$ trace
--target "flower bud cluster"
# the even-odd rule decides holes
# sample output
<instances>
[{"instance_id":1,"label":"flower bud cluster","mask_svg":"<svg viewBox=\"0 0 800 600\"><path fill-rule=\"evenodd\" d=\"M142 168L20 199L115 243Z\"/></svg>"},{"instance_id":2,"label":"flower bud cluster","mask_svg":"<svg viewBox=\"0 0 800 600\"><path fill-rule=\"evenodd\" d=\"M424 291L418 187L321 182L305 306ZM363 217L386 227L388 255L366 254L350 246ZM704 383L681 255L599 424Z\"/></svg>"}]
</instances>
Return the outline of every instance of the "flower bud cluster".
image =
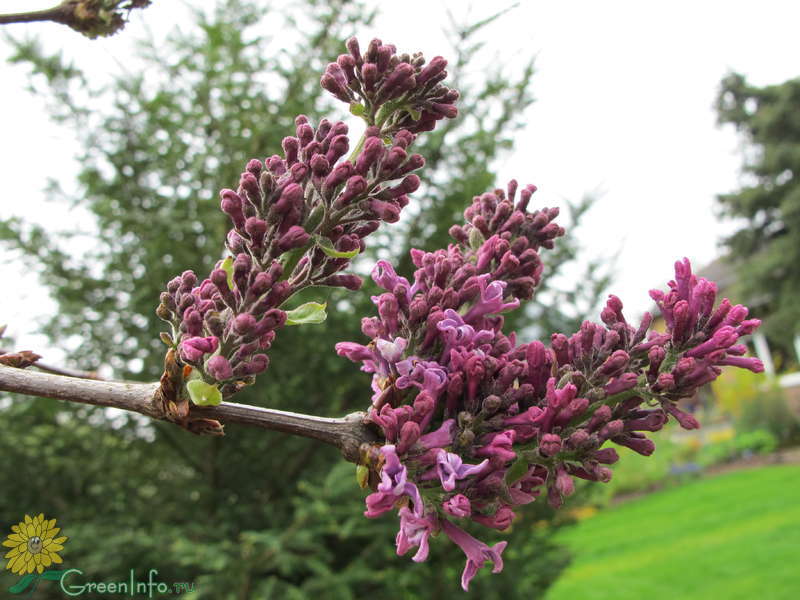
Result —
<instances>
[{"instance_id":1,"label":"flower bud cluster","mask_svg":"<svg viewBox=\"0 0 800 600\"><path fill-rule=\"evenodd\" d=\"M220 209L229 217L232 226L224 242L229 255L202 282L190 271L170 282L156 313L172 325L172 334L164 339L177 348L180 361L195 368L207 383L221 384L223 395L230 395L268 367L266 353L277 331L288 319L283 303L298 291L310 286L335 286L358 290L363 282L357 275L342 273L352 258L365 249L365 239L383 223L395 223L421 181L414 172L424 165L423 157L409 151L417 135L404 127L369 125L352 156L347 124L322 119L315 129L303 114L295 119L295 135L283 139L283 155L273 155L263 161L252 159L241 176L237 190L223 189L220 193ZM405 90L421 103L431 101L431 93L444 76L442 69L427 79L435 84ZM407 105L383 105L386 122L401 123L407 113ZM382 92L368 96L374 100L385 97L387 86L380 78ZM365 62L377 66L371 44ZM396 66L399 60L392 51L388 62ZM357 43L351 39L347 47L357 49ZM382 57L389 47L379 46ZM425 60L415 57L416 64Z\"/></svg>"},{"instance_id":2,"label":"flower bud cluster","mask_svg":"<svg viewBox=\"0 0 800 600\"><path fill-rule=\"evenodd\" d=\"M363 117L369 125L378 125L380 135L390 135L403 129L416 133L433 130L438 120L457 117L456 103L458 92L440 83L447 77L447 61L438 55L427 64L421 53L409 54L398 54L395 45L384 44L378 39L373 39L363 53L355 37L347 41L348 53L340 55L335 63L330 63L321 79L321 86L338 99L351 105L351 111Z\"/></svg>"},{"instance_id":3,"label":"flower bud cluster","mask_svg":"<svg viewBox=\"0 0 800 600\"><path fill-rule=\"evenodd\" d=\"M575 335L553 334L549 347L539 341L518 344L515 333L503 334L503 313L518 307L520 298L529 298L542 275L538 248L549 248L564 230L551 221L558 213L550 209L526 212L533 186L526 188L515 206L516 182L511 182L507 196L499 191L476 198L465 214L468 224L450 229L458 243L433 253L411 251L416 270L413 283L395 273L390 264L380 261L372 277L386 292L372 298L379 315L362 320L362 330L372 341L366 346L349 342L337 343L337 353L362 364L362 370L373 374L373 393L368 419L380 429L385 443L364 451L364 460L381 482L366 500L368 518L399 508L398 554L417 547L414 561L427 558L429 536L441 530L464 550L467 560L461 581L464 588L487 559L500 571L505 541L490 547L466 534L456 523L470 520L500 531L509 528L517 509L543 493L555 508L575 490L575 478L608 482L618 455L611 442L649 456L655 447L645 432L660 430L671 416L688 429L699 425L675 403L718 375L721 366L732 365L759 371L764 367L755 359L742 357L746 350L736 339L753 331L759 321L746 319L747 311L724 300L714 311L715 285L692 275L688 261L676 263L676 277L667 293L652 292L666 320L667 333L651 331L652 318L648 313L636 328L626 322L619 299L612 295L601 314L602 324L585 322Z\"/></svg>"}]
</instances>

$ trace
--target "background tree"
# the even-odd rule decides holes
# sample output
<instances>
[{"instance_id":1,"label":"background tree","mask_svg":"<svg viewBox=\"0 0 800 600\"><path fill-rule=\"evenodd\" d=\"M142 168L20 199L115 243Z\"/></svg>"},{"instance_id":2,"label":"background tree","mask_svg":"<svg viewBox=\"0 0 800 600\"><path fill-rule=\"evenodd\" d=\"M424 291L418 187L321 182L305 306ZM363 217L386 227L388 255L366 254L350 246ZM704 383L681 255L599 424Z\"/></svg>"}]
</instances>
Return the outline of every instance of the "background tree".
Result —
<instances>
[{"instance_id":1,"label":"background tree","mask_svg":"<svg viewBox=\"0 0 800 600\"><path fill-rule=\"evenodd\" d=\"M162 44L144 43L141 71L119 75L107 89L91 89L88 74L30 43L17 44L16 61L31 66L35 91L50 96L53 118L74 128L82 146L79 196L70 197L53 181L50 192L64 201L87 207L97 223L91 253L77 257L67 249L73 240L15 220L3 223L0 233L10 246L31 257L60 308L45 328L52 340L68 349L73 362L85 369L111 364L117 376L151 381L160 374L164 349L157 337L163 326L153 312L165 281L188 267L207 272L222 253L218 243L228 226L216 203L216 189L234 184L248 158L275 153L298 112L315 119L332 111L316 84L325 62L341 52L341 42L373 17L361 3L307 1L299 23L288 20L256 3L227 0L212 16L196 14L197 27ZM0 499L0 513L13 519L26 511L53 512L72 531L68 559L99 579L112 579L132 568L158 568L164 580L196 580L199 598L326 597L427 597L446 594L461 568L457 548L442 546L426 564L412 565L393 559L395 524L391 518L365 522L352 467L313 441L231 427L223 440L199 438L133 417L26 400L0 410L9 457L2 465L4 481L27 481ZM492 163L509 145L531 101L532 64L515 78L494 70L473 86L465 85L479 44L475 40L484 23L451 26L455 56L450 69L464 94L461 118L436 132L417 150L429 159L424 189L416 194L416 213L374 244L361 266L368 269L375 254L390 251L396 256L413 245L429 249L446 244L447 229L459 216L471 197L493 186ZM243 402L317 414L342 414L364 407L367 376L353 376L353 366L332 352L335 341L360 338L358 316L372 312L368 285L360 294L327 293L330 316L324 326L285 329L273 349L270 373L240 397ZM485 597L540 593L562 569L565 558L551 543L550 510L538 502L508 535L517 539L502 577L475 580L471 593ZM529 313L552 320L543 327L558 330L582 315L540 306ZM553 271L575 257L575 237L560 241L562 250L546 259ZM595 304L600 285L581 280L579 291ZM274 37L279 30L294 41L279 48ZM576 204L572 219L581 217L589 203ZM570 297L570 289L550 291L550 297ZM106 109L89 111L86 95ZM82 341L77 348L64 342L72 335Z\"/></svg>"},{"instance_id":2,"label":"background tree","mask_svg":"<svg viewBox=\"0 0 800 600\"><path fill-rule=\"evenodd\" d=\"M797 324L800 320L800 247L796 242L800 227L800 111L800 79L790 80L782 84L759 87L750 85L742 75L732 73L722 81L717 103L720 124L733 124L742 135L745 143L742 186L738 191L718 196L720 211L726 216L744 220L743 226L726 240L731 261L738 271L737 291L742 300L757 306L759 315L764 317L764 333L768 335L783 362L794 360L793 339L800 331Z\"/></svg>"}]
</instances>

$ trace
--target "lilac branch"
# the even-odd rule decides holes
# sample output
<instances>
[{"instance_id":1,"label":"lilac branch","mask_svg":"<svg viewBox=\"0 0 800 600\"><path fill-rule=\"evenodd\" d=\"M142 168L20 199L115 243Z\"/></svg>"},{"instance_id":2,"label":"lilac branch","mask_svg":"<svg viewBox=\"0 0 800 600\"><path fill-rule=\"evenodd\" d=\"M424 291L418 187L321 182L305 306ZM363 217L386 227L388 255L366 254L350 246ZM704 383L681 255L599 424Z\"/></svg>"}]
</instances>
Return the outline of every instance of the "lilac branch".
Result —
<instances>
[{"instance_id":1,"label":"lilac branch","mask_svg":"<svg viewBox=\"0 0 800 600\"><path fill-rule=\"evenodd\" d=\"M138 383L95 380L42 373L0 365L0 390L24 395L41 397L135 412L156 420L167 420L163 410L154 398L159 383ZM217 406L209 407L191 406L190 416L271 430L313 439L338 447L347 461L358 462L360 444L374 442L375 436L363 422L363 413L356 413L340 418L321 417L234 403L224 402Z\"/></svg>"},{"instance_id":2,"label":"lilac branch","mask_svg":"<svg viewBox=\"0 0 800 600\"><path fill-rule=\"evenodd\" d=\"M136 8L143 8L151 4L150 0L64 0L59 4L48 9L26 12L0 15L0 24L24 23L49 21L66 25L92 39L103 36L110 36L122 29L126 22L127 13Z\"/></svg>"}]
</instances>

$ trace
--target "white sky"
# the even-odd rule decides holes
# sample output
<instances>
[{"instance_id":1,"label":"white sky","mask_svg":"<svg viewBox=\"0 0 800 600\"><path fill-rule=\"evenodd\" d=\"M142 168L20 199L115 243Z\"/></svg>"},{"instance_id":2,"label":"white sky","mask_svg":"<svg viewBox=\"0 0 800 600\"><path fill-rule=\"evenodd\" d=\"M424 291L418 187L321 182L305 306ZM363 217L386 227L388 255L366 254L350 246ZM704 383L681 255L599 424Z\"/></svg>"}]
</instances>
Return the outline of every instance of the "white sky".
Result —
<instances>
[{"instance_id":1,"label":"white sky","mask_svg":"<svg viewBox=\"0 0 800 600\"><path fill-rule=\"evenodd\" d=\"M526 115L527 123L511 156L496 165L500 183L511 177L538 185L538 203L550 206L599 190L603 196L584 224L582 240L587 256L619 254L614 292L622 298L631 313L639 313L649 306L648 289L663 286L671 276L673 260L687 255L697 267L718 256L718 239L733 228L715 218L714 195L737 188L740 162L737 137L730 128L718 129L712 105L720 79L730 70L741 72L757 85L777 83L798 75L800 3L792 1L755 3L742 1L604 2L582 1L536 2L523 0L518 8L488 29L484 56L513 74L531 52L537 55L533 89L537 100ZM26 94L21 70L2 65L0 104L0 166L5 194L0 215L19 214L46 223L63 224L66 216L45 201L43 171L73 187L75 146L70 134L49 123L42 102ZM134 16L127 29L112 39L89 41L58 24L5 25L7 33L39 35L50 48L63 48L64 55L102 72L128 62L133 41L147 26L160 33L182 19L185 3L163 0ZM447 9L463 15L467 2L406 1L382 3L383 12L375 27L358 35L362 40L377 36L403 50L423 50L428 57L449 52L441 32ZM34 278L18 266L0 263L0 323L8 322L20 348L45 349L44 339L35 335L36 319L53 308ZM47 7L56 1L13 0L0 3L0 13ZM0 62L9 55L8 47L0 41ZM477 18L495 9L483 7L474 13Z\"/></svg>"}]
</instances>

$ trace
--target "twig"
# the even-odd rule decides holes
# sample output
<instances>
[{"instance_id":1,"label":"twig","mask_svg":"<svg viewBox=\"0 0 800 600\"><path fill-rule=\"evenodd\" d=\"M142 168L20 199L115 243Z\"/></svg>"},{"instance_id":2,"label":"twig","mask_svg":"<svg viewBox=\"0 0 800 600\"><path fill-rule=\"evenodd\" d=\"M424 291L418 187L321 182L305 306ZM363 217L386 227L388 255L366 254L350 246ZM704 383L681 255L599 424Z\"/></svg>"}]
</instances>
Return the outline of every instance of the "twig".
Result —
<instances>
[{"instance_id":1,"label":"twig","mask_svg":"<svg viewBox=\"0 0 800 600\"><path fill-rule=\"evenodd\" d=\"M0 15L0 24L20 23L46 21L50 21L65 24L72 13L72 9L65 2L48 9L35 11L11 14L4 14Z\"/></svg>"},{"instance_id":2,"label":"twig","mask_svg":"<svg viewBox=\"0 0 800 600\"><path fill-rule=\"evenodd\" d=\"M52 374L84 379L105 380L95 372L91 371L85 371L50 365L37 360L32 366L42 371ZM0 355L11 353L12 351L0 348Z\"/></svg>"},{"instance_id":3,"label":"twig","mask_svg":"<svg viewBox=\"0 0 800 600\"><path fill-rule=\"evenodd\" d=\"M66 25L90 38L112 35L123 28L126 22L124 14L136 8L144 8L150 4L152 0L63 0L60 4L47 9L20 13L0 15L0 24L25 23L49 21Z\"/></svg>"},{"instance_id":4,"label":"twig","mask_svg":"<svg viewBox=\"0 0 800 600\"><path fill-rule=\"evenodd\" d=\"M70 377L14 368L0 365L0 391L4 391L130 411L139 413L153 419L166 420L163 410L154 399L154 394L159 387L159 383L140 383L103 381ZM364 413L354 413L341 418L327 418L228 402L224 402L217 406L209 407L191 406L190 417L220 420L224 423L231 423L287 433L318 440L339 448L346 460L358 463L361 444L374 442L376 437L372 430L364 424Z\"/></svg>"}]
</instances>

